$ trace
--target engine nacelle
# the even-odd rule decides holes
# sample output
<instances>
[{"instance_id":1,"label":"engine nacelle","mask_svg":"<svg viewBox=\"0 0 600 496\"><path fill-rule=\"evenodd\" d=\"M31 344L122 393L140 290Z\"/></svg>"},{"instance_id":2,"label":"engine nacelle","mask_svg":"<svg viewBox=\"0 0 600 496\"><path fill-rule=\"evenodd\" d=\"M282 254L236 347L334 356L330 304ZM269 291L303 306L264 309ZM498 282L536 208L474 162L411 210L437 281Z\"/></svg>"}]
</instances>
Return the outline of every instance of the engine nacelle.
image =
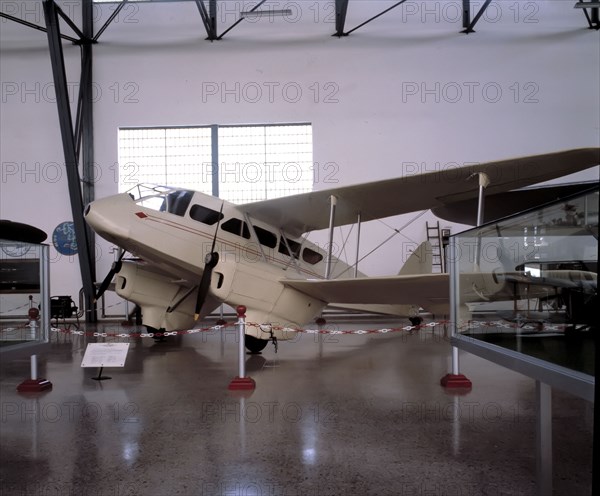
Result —
<instances>
[{"instance_id":1,"label":"engine nacelle","mask_svg":"<svg viewBox=\"0 0 600 496\"><path fill-rule=\"evenodd\" d=\"M122 267L116 276L115 288L118 295L127 300L135 303L141 307L143 324L158 329L163 328L167 331L187 329L192 328L195 323L193 317L197 291L193 291L182 300L190 288L176 283L164 276L145 268L142 262L123 261ZM203 308L203 313L208 313L217 308L218 304L214 299L208 298ZM179 303L174 311L166 311L170 306L174 306Z\"/></svg>"}]
</instances>

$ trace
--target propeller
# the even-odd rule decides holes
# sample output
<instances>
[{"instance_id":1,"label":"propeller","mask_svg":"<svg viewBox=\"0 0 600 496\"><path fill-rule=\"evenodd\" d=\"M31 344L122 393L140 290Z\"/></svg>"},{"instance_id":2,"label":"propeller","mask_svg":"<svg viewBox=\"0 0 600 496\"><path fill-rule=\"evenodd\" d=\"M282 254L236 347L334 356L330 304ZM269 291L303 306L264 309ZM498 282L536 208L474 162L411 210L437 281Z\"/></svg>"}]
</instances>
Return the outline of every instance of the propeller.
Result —
<instances>
[{"instance_id":1,"label":"propeller","mask_svg":"<svg viewBox=\"0 0 600 496\"><path fill-rule=\"evenodd\" d=\"M195 311L194 320L197 321L208 294L212 277L212 272L214 268L218 263L219 259L219 254L215 250L215 246L219 227L222 216L224 202L223 202L220 209L219 216L210 252L205 255L205 264L201 280L199 285Z\"/></svg>"},{"instance_id":2,"label":"propeller","mask_svg":"<svg viewBox=\"0 0 600 496\"><path fill-rule=\"evenodd\" d=\"M127 251L122 251L117 260L112 265L111 269L105 278L102 282L96 294L94 299L94 303L97 302L107 289L111 282L115 274L120 271L122 264L122 259L126 252Z\"/></svg>"}]
</instances>

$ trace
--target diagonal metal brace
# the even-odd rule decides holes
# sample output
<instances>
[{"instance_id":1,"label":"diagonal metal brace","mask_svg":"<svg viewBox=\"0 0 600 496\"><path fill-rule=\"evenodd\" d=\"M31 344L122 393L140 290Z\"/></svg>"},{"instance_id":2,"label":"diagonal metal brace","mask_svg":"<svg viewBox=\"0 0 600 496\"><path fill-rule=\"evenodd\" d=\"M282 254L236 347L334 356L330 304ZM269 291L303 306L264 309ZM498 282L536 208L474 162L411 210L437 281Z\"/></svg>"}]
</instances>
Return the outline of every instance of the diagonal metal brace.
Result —
<instances>
[{"instance_id":1,"label":"diagonal metal brace","mask_svg":"<svg viewBox=\"0 0 600 496\"><path fill-rule=\"evenodd\" d=\"M94 43L98 41L98 40L101 35L111 23L114 19L128 2L130 0L122 0L121 2L97 33L94 37L93 40Z\"/></svg>"},{"instance_id":2,"label":"diagonal metal brace","mask_svg":"<svg viewBox=\"0 0 600 496\"><path fill-rule=\"evenodd\" d=\"M469 34L470 33L475 32L473 28L477 23L485 11L488 7L492 0L486 0L483 5L474 18L466 28L461 33ZM465 11L463 11L464 15ZM468 16L468 12L467 10L467 14Z\"/></svg>"},{"instance_id":3,"label":"diagonal metal brace","mask_svg":"<svg viewBox=\"0 0 600 496\"><path fill-rule=\"evenodd\" d=\"M405 2L407 0L401 0L383 11L367 20L350 30L345 33L342 33L343 36L346 36L363 26L367 24L381 16L397 7Z\"/></svg>"},{"instance_id":4,"label":"diagonal metal brace","mask_svg":"<svg viewBox=\"0 0 600 496\"><path fill-rule=\"evenodd\" d=\"M77 35L80 39L80 43L90 42L83 33L78 27L62 10L59 6L55 4L56 13L61 16L68 25Z\"/></svg>"},{"instance_id":5,"label":"diagonal metal brace","mask_svg":"<svg viewBox=\"0 0 600 496\"><path fill-rule=\"evenodd\" d=\"M233 29L235 27L245 19L241 16L236 22L227 29L220 35L219 35L217 39L220 40L224 37L223 36ZM266 0L261 0L257 5L252 8L249 12L253 12L257 10L261 5L265 3Z\"/></svg>"},{"instance_id":6,"label":"diagonal metal brace","mask_svg":"<svg viewBox=\"0 0 600 496\"><path fill-rule=\"evenodd\" d=\"M2 17L12 21L26 26L46 33L49 31L43 27L22 19L13 16L2 12L0 12L0 17ZM80 40L60 33L60 38L70 41L75 44L80 43Z\"/></svg>"}]
</instances>

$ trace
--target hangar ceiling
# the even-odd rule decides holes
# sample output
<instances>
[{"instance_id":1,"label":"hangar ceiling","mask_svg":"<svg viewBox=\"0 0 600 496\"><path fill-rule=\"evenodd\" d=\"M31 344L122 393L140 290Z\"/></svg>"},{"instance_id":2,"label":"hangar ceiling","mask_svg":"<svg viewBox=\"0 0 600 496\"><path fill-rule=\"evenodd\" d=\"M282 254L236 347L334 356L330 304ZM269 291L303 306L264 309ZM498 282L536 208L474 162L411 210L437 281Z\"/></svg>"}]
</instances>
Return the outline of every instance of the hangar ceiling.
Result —
<instances>
[{"instance_id":1,"label":"hangar ceiling","mask_svg":"<svg viewBox=\"0 0 600 496\"><path fill-rule=\"evenodd\" d=\"M83 216L84 206L94 199L93 180L94 174L93 165L94 161L92 105L93 98L92 83L92 46L100 41L102 35L127 4L159 3L172 0L122 0L118 2L109 2L115 7L108 19L94 33L94 0L81 0L81 29L61 8L54 0L43 0L45 27L5 12L0 12L1 17L39 31L46 31L56 94L56 99L69 188L70 201L79 253L79 262L87 309L95 309L86 313L86 321L96 322L95 301L96 294L93 232L88 229ZM290 15L289 9L281 9L281 3L261 0L251 8L237 13L238 19L226 26L219 25L217 18L218 8L232 2L225 0L174 0L178 2L194 2L198 11L198 25L203 26L206 33L206 40L213 41L221 40L246 19ZM71 114L62 46L63 39L81 47L81 61L80 88L75 115ZM333 9L334 31L331 36L345 37L405 3L408 0L399 0L378 13L348 28L346 20L348 10L357 0L333 0L330 4ZM462 33L472 33L476 25L492 1L486 0L472 18L471 0L462 0ZM583 11L590 29L599 29L600 0L590 0L577 2L574 7ZM60 18L70 31L68 35L61 32ZM235 2L239 9L245 8L241 3ZM323 24L329 29L330 24Z\"/></svg>"},{"instance_id":2,"label":"hangar ceiling","mask_svg":"<svg viewBox=\"0 0 600 496\"><path fill-rule=\"evenodd\" d=\"M70 28L76 37L60 33L61 38L76 44L97 43L104 32L118 16L126 5L131 4L138 6L150 3L194 3L197 8L199 25L203 26L206 33L206 40L215 41L222 39L245 20L267 18L272 19L276 16L294 16L293 2L283 3L276 1L260 0L252 7L245 7L242 2L232 2L228 0L126 0L104 1L82 0L82 18L85 23L86 10L93 17L93 9L86 8L86 4L110 4L112 13L96 32L87 37L54 1L58 14ZM357 0L332 0L327 5L332 7L328 20L334 21L334 30L331 36L345 37L405 3L415 3L408 0L400 0L390 4L387 8L351 26L347 25L346 19L348 10ZM473 33L475 27L493 0L484 0L481 6L479 0L472 4L470 0L462 0L462 33ZM583 10L589 29L600 29L600 0L584 0L574 4L574 8ZM37 30L46 31L45 27L15 16L8 12L0 12L1 17ZM235 14L237 18L234 22L218 24L218 10L227 5L227 14ZM322 23L328 30L330 23Z\"/></svg>"}]
</instances>

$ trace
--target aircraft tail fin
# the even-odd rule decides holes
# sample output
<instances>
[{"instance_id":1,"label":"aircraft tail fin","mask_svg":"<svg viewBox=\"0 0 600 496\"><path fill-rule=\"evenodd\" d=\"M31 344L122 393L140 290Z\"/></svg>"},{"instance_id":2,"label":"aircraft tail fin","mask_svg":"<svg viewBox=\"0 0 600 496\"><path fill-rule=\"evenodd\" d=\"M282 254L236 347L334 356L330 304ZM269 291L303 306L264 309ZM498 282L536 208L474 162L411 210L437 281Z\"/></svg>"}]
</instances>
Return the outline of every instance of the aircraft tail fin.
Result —
<instances>
[{"instance_id":1,"label":"aircraft tail fin","mask_svg":"<svg viewBox=\"0 0 600 496\"><path fill-rule=\"evenodd\" d=\"M432 274L432 248L429 241L424 241L413 251L399 271L398 275Z\"/></svg>"}]
</instances>

